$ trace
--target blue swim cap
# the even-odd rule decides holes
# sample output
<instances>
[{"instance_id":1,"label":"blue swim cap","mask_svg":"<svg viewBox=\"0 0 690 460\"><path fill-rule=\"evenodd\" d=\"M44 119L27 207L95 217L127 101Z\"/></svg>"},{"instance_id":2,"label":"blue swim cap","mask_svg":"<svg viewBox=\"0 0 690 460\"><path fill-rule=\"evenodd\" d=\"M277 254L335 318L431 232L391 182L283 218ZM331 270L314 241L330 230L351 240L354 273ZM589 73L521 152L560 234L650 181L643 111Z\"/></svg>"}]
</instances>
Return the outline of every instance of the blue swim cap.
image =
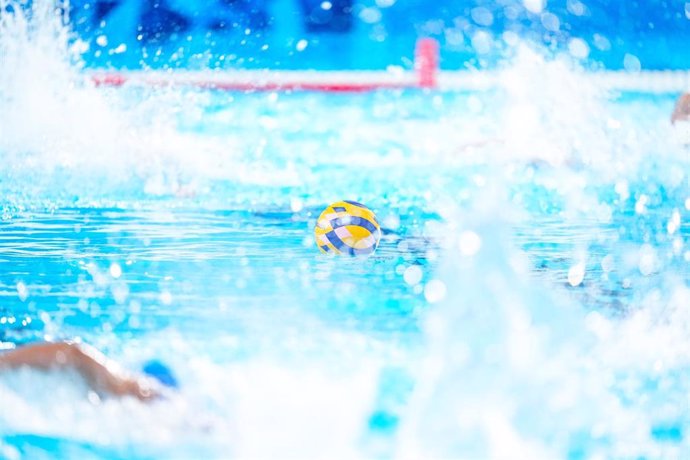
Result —
<instances>
[{"instance_id":1,"label":"blue swim cap","mask_svg":"<svg viewBox=\"0 0 690 460\"><path fill-rule=\"evenodd\" d=\"M171 371L166 365L159 361L154 359L145 363L142 369L143 373L158 380L162 384L168 387L175 388L179 387L178 381L174 376Z\"/></svg>"}]
</instances>

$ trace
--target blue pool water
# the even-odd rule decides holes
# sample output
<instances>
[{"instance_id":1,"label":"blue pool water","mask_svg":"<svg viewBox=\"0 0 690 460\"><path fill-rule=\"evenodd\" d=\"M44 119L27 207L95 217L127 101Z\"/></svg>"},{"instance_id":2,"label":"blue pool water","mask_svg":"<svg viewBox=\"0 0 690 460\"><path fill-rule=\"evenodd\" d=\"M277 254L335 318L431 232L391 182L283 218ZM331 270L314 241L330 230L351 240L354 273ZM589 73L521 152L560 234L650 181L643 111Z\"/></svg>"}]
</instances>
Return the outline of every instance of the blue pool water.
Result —
<instances>
[{"instance_id":1,"label":"blue pool water","mask_svg":"<svg viewBox=\"0 0 690 460\"><path fill-rule=\"evenodd\" d=\"M177 89L95 89L84 83L50 28L24 41L0 34L0 50L8 63L21 54L22 67L0 67L0 338L5 347L46 338L77 338L97 346L132 370L154 357L168 364L181 382L179 394L154 404L93 398L75 376L23 370L0 375L0 458L456 458L682 458L690 454L688 396L690 385L690 247L690 156L679 131L667 123L676 94L607 92L581 78L578 68L522 48L508 64L498 88L483 92L379 92L355 95L196 92ZM352 198L374 209L385 231L378 251L366 260L320 256L311 236L315 218L328 203Z\"/></svg>"}]
</instances>

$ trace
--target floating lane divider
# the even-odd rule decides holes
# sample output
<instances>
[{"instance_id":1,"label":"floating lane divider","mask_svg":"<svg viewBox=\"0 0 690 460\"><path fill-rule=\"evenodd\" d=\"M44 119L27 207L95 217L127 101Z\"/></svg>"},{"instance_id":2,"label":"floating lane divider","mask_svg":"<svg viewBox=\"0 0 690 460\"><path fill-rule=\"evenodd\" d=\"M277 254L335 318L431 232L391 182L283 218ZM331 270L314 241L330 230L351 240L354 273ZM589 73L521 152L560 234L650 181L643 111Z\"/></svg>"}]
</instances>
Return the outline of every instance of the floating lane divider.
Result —
<instances>
[{"instance_id":1,"label":"floating lane divider","mask_svg":"<svg viewBox=\"0 0 690 460\"><path fill-rule=\"evenodd\" d=\"M125 85L171 87L185 87L243 92L268 91L307 91L341 93L366 92L380 90L419 89L450 91L480 91L500 87L506 78L500 72L488 70L439 71L439 44L435 39L423 38L416 42L414 72L401 70L381 71L286 71L264 70L188 71L143 71L97 72L90 74L96 86L120 87ZM655 93L690 92L690 70L674 70L628 72L624 71L601 71L591 72L575 70L581 78L606 89L617 91L641 91Z\"/></svg>"},{"instance_id":2,"label":"floating lane divider","mask_svg":"<svg viewBox=\"0 0 690 460\"><path fill-rule=\"evenodd\" d=\"M439 68L439 44L435 39L423 38L416 42L414 71L273 71L269 70L261 71L237 70L227 71L142 71L116 72L97 72L92 74L92 79L97 86L121 86L128 84L143 86L182 86L198 88L245 92L258 91L307 91L330 92L360 92L414 88L434 89L437 85Z\"/></svg>"}]
</instances>

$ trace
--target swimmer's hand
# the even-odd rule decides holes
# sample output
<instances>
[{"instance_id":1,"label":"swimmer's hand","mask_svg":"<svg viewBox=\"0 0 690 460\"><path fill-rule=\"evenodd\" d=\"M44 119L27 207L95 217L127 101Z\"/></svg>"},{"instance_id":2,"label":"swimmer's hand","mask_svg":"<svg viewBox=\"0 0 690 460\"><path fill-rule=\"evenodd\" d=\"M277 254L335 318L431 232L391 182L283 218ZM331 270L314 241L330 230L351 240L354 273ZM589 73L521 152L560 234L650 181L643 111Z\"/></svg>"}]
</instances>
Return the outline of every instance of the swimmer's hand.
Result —
<instances>
[{"instance_id":1,"label":"swimmer's hand","mask_svg":"<svg viewBox=\"0 0 690 460\"><path fill-rule=\"evenodd\" d=\"M137 376L124 371L119 365L106 357L94 348L86 345L68 342L42 343L24 346L0 355L0 370L16 368L27 366L46 370L60 368L71 368L78 372L96 392L116 396L133 396L142 401L149 401L159 398L163 395L162 386L152 378Z\"/></svg>"},{"instance_id":2,"label":"swimmer's hand","mask_svg":"<svg viewBox=\"0 0 690 460\"><path fill-rule=\"evenodd\" d=\"M104 375L106 382L100 387L108 393L117 396L133 396L142 401L152 401L163 397L163 390L160 384L153 379L147 377L125 376L120 376L111 374Z\"/></svg>"},{"instance_id":3,"label":"swimmer's hand","mask_svg":"<svg viewBox=\"0 0 690 460\"><path fill-rule=\"evenodd\" d=\"M690 121L690 93L683 93L678 99L671 117L672 124L674 124L678 121Z\"/></svg>"}]
</instances>

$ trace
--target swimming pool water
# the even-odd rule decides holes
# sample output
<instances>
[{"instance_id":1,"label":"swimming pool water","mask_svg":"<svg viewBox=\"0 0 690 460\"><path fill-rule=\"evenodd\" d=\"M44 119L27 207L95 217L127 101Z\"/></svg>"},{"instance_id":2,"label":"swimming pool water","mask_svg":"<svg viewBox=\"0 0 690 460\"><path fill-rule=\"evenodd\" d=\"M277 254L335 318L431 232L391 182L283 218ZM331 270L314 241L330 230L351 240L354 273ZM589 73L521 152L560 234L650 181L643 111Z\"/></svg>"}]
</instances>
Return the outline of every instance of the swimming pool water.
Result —
<instances>
[{"instance_id":1,"label":"swimming pool water","mask_svg":"<svg viewBox=\"0 0 690 460\"><path fill-rule=\"evenodd\" d=\"M629 329L614 339L639 341L653 347L658 322L678 334L683 327L665 315L683 315L688 283L687 152L664 137L672 96L625 95L603 103L607 114L629 130L625 136L606 132L610 150L634 149L618 172L536 151L532 159L514 154L503 141L464 149L474 138L506 135L494 93L457 94L383 93L354 96L190 93L165 95L194 106L173 116L175 130L145 126L153 136L167 136L153 154L124 152L122 157L91 158L90 150L4 152L15 160L3 174L2 268L2 326L5 339L19 343L47 337L84 339L135 369L152 356L168 362L182 381L181 401L164 402L149 410L131 402L87 402L73 380L31 373L0 378L7 411L2 416L3 449L35 456L204 456L316 455L337 446L349 455L385 457L416 454L500 456L501 442L443 435L459 398L466 409L490 432L505 423L549 453L577 459L595 452L654 456L660 452L685 452L685 337L665 350L667 360L627 356L628 344L610 344L593 327ZM313 221L325 204L342 197L363 200L377 212L386 231L378 252L368 259L335 259L319 255L312 241ZM646 431L624 415L606 425L610 411L588 401L586 379L605 380L597 389L639 418ZM513 346L524 351L528 363L517 369L510 356L462 363L475 353L501 356ZM554 383L577 388L553 391L566 402L551 408L535 392ZM582 404L581 414L553 430L540 419L569 410ZM550 346L508 342L515 327L534 339L550 336ZM548 377L542 380L551 347L569 350ZM458 252L457 240L468 230L480 236L481 248L471 248ZM147 96L136 91L122 95L126 114ZM67 385L67 394L59 404L45 388ZM579 369L584 349L604 356ZM429 361L438 360L440 347L444 370L428 371ZM638 331L632 324L638 314L652 315ZM638 448L621 443L631 432L640 439ZM109 432L87 430L84 425L101 426L107 416ZM178 138L196 151L176 152ZM496 377L519 390L494 387ZM620 373L611 365L621 359ZM423 395L431 380L435 389Z\"/></svg>"},{"instance_id":2,"label":"swimming pool water","mask_svg":"<svg viewBox=\"0 0 690 460\"><path fill-rule=\"evenodd\" d=\"M58 59L50 85L30 72L22 77L0 70L0 158L0 339L6 346L46 338L81 338L134 370L153 356L169 364L182 384L178 396L147 406L131 400L95 399L74 376L21 371L0 375L0 457L15 458L507 458L517 453L527 458L682 458L688 454L689 318L690 155L667 120L676 95L606 92L585 82L576 68L526 50L505 69L501 86L487 92L383 92L354 95L195 92L176 89L96 89L83 82L73 68ZM326 204L352 198L374 209L385 231L379 250L366 260L320 256L313 242L313 222Z\"/></svg>"}]
</instances>

